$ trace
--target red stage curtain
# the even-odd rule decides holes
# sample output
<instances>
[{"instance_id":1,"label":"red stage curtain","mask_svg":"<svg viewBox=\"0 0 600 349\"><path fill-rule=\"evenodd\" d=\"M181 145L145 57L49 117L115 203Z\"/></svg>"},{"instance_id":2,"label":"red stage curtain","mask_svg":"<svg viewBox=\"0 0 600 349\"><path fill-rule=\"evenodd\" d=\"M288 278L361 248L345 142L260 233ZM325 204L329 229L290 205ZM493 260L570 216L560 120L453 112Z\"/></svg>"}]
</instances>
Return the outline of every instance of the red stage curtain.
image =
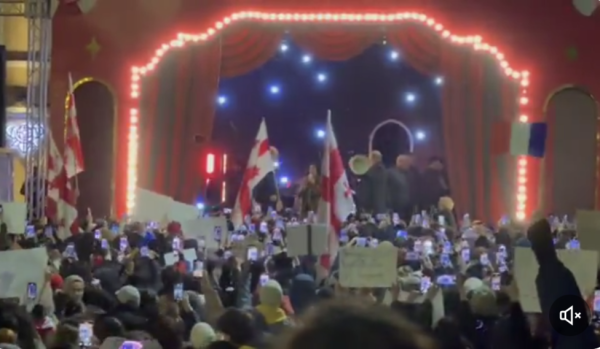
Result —
<instances>
[{"instance_id":1,"label":"red stage curtain","mask_svg":"<svg viewBox=\"0 0 600 349\"><path fill-rule=\"evenodd\" d=\"M308 52L316 58L331 61L344 61L360 54L365 50L376 42L381 37L381 33L373 27L372 30L362 27L352 27L342 28L339 26L332 27L320 26L316 28L309 26L299 26L291 31L291 37L293 42L304 50Z\"/></svg>"},{"instance_id":2,"label":"red stage curtain","mask_svg":"<svg viewBox=\"0 0 600 349\"><path fill-rule=\"evenodd\" d=\"M233 77L245 74L261 66L274 56L279 48L281 43L283 32L281 27L270 25L251 24L253 25L245 25L233 26L227 29L220 37L221 49L221 62L220 73L223 78Z\"/></svg>"},{"instance_id":3,"label":"red stage curtain","mask_svg":"<svg viewBox=\"0 0 600 349\"><path fill-rule=\"evenodd\" d=\"M416 69L425 74L435 75L439 74L444 77L442 100L443 120L442 118L446 165L453 197L459 214L468 213L480 219L490 219L492 215L488 208L490 197L485 194L483 159L491 157L489 149L484 155L485 141L481 134L482 121L483 95L482 67L475 54L470 48L458 47L449 43L433 30L420 24L402 24L388 29L387 38L389 43L400 48L401 57Z\"/></svg>"}]
</instances>

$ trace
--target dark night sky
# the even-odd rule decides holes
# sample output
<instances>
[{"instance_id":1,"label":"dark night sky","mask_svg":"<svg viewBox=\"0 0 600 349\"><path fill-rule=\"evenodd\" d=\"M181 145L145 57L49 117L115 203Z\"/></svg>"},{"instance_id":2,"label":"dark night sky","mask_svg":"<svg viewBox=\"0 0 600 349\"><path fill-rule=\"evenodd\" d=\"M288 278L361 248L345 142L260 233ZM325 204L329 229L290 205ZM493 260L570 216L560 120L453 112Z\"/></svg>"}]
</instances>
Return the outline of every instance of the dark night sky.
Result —
<instances>
[{"instance_id":1,"label":"dark night sky","mask_svg":"<svg viewBox=\"0 0 600 349\"><path fill-rule=\"evenodd\" d=\"M415 141L415 153L422 164L430 155L442 155L440 88L439 82L443 77L422 75L403 62L401 53L386 45L374 45L359 56L345 62L328 62L312 59L307 64L302 58L310 52L304 52L290 42L285 42L287 50L281 50L274 58L258 69L240 77L220 81L220 94L226 101L217 107L213 140L240 161L244 167L261 118L265 117L271 144L279 149L281 165L280 174L295 179L299 177L311 163L318 163L324 140L316 138L316 130L323 129L328 109L332 110L333 126L343 157L347 160L351 152L367 153L369 132L380 122L386 119L393 118L405 123L415 135L419 131L425 134L425 139ZM399 127L391 127L379 133L375 140L390 137L399 141L389 143L394 149L383 154L391 159L409 143ZM407 102L407 94L414 94L414 102ZM279 87L279 93L274 94L269 90L274 86ZM319 74L325 75L326 81L319 81ZM397 52L398 57L393 59L393 52ZM374 147L382 148L381 142Z\"/></svg>"}]
</instances>

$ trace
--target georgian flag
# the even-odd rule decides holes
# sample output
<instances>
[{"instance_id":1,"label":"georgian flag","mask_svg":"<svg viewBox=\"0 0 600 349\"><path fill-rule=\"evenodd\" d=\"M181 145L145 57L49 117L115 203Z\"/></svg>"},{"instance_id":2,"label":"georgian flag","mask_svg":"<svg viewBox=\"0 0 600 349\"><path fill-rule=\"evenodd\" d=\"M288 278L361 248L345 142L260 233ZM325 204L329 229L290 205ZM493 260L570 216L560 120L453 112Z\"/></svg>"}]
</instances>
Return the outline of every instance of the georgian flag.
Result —
<instances>
[{"instance_id":1,"label":"georgian flag","mask_svg":"<svg viewBox=\"0 0 600 349\"><path fill-rule=\"evenodd\" d=\"M321 198L319 203L317 219L319 223L323 223L329 225L328 255L321 256L321 266L329 271L332 262L337 255L339 247L339 236L342 225L349 215L355 211L355 206L351 189L347 178L335 135L333 129L331 119L331 111L328 111L324 155L322 160L321 177Z\"/></svg>"}]
</instances>

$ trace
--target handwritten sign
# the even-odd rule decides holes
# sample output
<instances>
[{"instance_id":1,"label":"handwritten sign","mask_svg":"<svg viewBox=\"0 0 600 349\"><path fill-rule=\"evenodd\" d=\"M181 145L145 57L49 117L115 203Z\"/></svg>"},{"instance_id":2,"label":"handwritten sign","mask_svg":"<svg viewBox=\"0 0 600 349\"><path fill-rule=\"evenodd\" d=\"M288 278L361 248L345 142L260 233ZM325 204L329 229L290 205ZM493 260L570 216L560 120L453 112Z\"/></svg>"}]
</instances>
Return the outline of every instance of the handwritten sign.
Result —
<instances>
[{"instance_id":1,"label":"handwritten sign","mask_svg":"<svg viewBox=\"0 0 600 349\"><path fill-rule=\"evenodd\" d=\"M328 247L328 225L320 224L313 224L309 225L288 225L286 229L287 229L286 243L288 256L298 256L311 254L315 256L319 256L327 253Z\"/></svg>"},{"instance_id":2,"label":"handwritten sign","mask_svg":"<svg viewBox=\"0 0 600 349\"><path fill-rule=\"evenodd\" d=\"M539 265L531 248L515 248L514 276L519 288L519 295L522 308L526 312L540 313L541 311L535 280L538 273ZM597 263L598 255L597 251L581 250L557 250L557 255L559 259L573 274L583 296L586 298L593 294L596 284Z\"/></svg>"},{"instance_id":3,"label":"handwritten sign","mask_svg":"<svg viewBox=\"0 0 600 349\"><path fill-rule=\"evenodd\" d=\"M2 216L2 220L6 223L7 227L9 233L14 234L23 234L25 233L27 217L26 218L27 211L27 207L25 203L11 202L3 202L2 205L3 211Z\"/></svg>"},{"instance_id":4,"label":"handwritten sign","mask_svg":"<svg viewBox=\"0 0 600 349\"><path fill-rule=\"evenodd\" d=\"M28 283L35 283L38 290L42 289L45 278L45 270L48 258L47 252L45 248L38 248L34 249L13 250L0 252L0 298L11 298L15 297L21 300L22 305L26 299ZM28 266L25 268L19 268L19 266Z\"/></svg>"},{"instance_id":5,"label":"handwritten sign","mask_svg":"<svg viewBox=\"0 0 600 349\"><path fill-rule=\"evenodd\" d=\"M340 257L339 282L344 287L358 288L371 287L389 287L397 281L397 251L395 247L383 245L376 248L356 247L348 247L340 249Z\"/></svg>"},{"instance_id":6,"label":"handwritten sign","mask_svg":"<svg viewBox=\"0 0 600 349\"><path fill-rule=\"evenodd\" d=\"M217 249L223 245L226 241L228 236L228 227L226 217L207 217L205 218L199 218L181 222L183 233L187 238L198 239L203 239L205 242L205 247L208 249Z\"/></svg>"}]
</instances>

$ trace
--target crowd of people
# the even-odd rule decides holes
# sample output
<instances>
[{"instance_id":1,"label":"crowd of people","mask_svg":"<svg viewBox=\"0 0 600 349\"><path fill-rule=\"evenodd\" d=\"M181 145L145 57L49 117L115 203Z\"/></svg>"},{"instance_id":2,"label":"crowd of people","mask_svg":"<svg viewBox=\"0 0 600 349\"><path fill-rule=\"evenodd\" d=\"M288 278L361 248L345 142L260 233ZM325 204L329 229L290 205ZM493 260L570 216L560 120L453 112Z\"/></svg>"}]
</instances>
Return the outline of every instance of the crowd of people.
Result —
<instances>
[{"instance_id":1,"label":"crowd of people","mask_svg":"<svg viewBox=\"0 0 600 349\"><path fill-rule=\"evenodd\" d=\"M575 231L552 227L545 218L528 227L504 221L491 229L465 217L461 223L454 220L452 199L442 196L433 212L422 212L404 220L397 214L372 215L366 212L349 216L340 233L340 244L347 246L392 244L397 250L398 278L387 288L347 289L339 281L339 257L325 269L316 256L288 257L286 250L286 226L299 223L301 213L280 207L246 218L244 229L234 230L232 225L220 248L210 249L205 239L189 239L177 222L137 222L125 217L120 222L93 219L90 212L81 225L81 233L60 240L53 224L40 220L30 234L13 234L4 225L2 250L8 251L45 246L48 252L46 279L35 306L30 309L5 299L0 302L0 349L138 348L193 349L215 348L280 348L284 349L375 348L413 349L596 348L600 346L592 325L578 337L559 336L548 324L551 303L563 294L581 294L571 272L557 259L556 251L574 238ZM540 266L537 281L542 314L525 314L519 303L519 286L511 276L513 248L516 244L530 246ZM252 238L261 253L256 257L235 253L231 242ZM183 257L183 249L194 249L193 263ZM179 260L168 262L165 255L178 251ZM227 212L216 209L210 216L227 216ZM15 272L27 266L14 266Z\"/></svg>"}]
</instances>

